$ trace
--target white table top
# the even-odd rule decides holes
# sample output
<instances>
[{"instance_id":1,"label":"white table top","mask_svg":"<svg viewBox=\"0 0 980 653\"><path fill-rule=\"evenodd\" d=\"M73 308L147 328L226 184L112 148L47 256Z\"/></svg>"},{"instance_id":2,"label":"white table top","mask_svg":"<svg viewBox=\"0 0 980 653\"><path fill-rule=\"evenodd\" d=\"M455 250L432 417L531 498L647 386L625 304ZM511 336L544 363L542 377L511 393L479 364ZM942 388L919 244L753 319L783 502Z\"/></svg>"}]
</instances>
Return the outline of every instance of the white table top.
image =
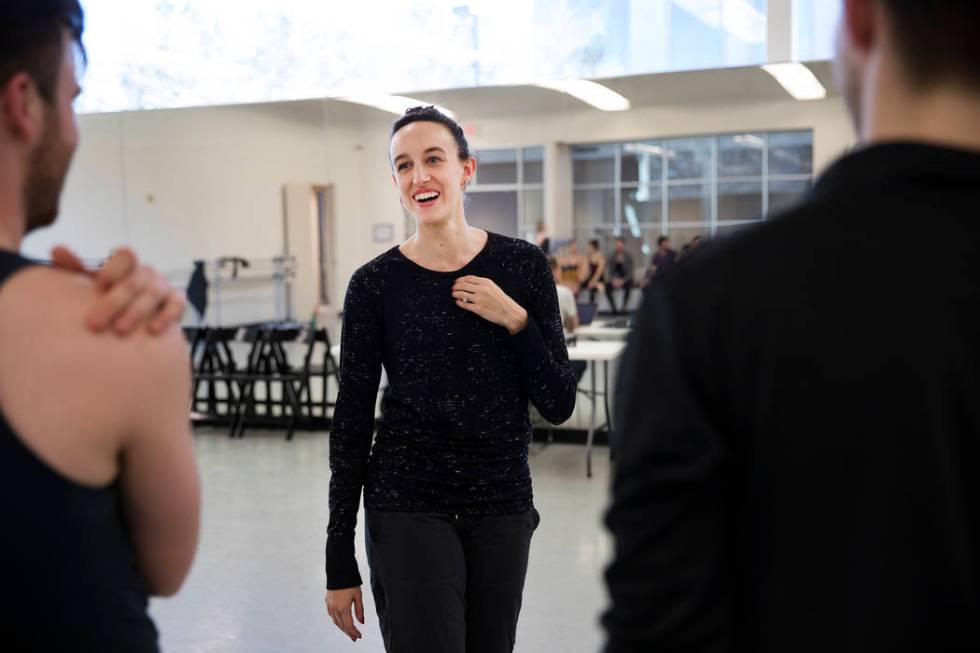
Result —
<instances>
[{"instance_id":1,"label":"white table top","mask_svg":"<svg viewBox=\"0 0 980 653\"><path fill-rule=\"evenodd\" d=\"M568 347L569 360L596 361L608 361L613 360L621 355L626 346L626 342L612 341L591 341L587 342L579 342L575 345ZM339 362L340 344L331 346L331 352Z\"/></svg>"},{"instance_id":2,"label":"white table top","mask_svg":"<svg viewBox=\"0 0 980 653\"><path fill-rule=\"evenodd\" d=\"M610 361L618 358L626 347L626 343L621 341L579 341L575 345L568 347L568 351L569 359L575 361Z\"/></svg>"},{"instance_id":3,"label":"white table top","mask_svg":"<svg viewBox=\"0 0 980 653\"><path fill-rule=\"evenodd\" d=\"M619 340L625 340L631 331L631 329L626 327L605 327L602 322L594 322L591 324L582 326L575 330L574 335L581 338L592 339Z\"/></svg>"}]
</instances>

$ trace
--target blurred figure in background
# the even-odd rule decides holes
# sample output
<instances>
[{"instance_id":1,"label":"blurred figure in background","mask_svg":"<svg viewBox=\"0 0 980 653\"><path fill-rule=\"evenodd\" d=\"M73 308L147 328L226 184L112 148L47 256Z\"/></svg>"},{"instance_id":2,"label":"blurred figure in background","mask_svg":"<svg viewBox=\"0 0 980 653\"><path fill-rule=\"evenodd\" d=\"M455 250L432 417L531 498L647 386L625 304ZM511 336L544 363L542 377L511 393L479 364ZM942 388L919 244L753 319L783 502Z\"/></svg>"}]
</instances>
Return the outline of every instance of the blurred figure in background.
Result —
<instances>
[{"instance_id":1,"label":"blurred figure in background","mask_svg":"<svg viewBox=\"0 0 980 653\"><path fill-rule=\"evenodd\" d=\"M560 280L560 268L556 259L551 256L550 261L551 270L556 284L559 308L566 340L573 338L576 330L579 326L579 318L576 300L570 289L563 285ZM587 361L573 360L569 364L577 381L581 379L588 365Z\"/></svg>"},{"instance_id":2,"label":"blurred figure in background","mask_svg":"<svg viewBox=\"0 0 980 653\"><path fill-rule=\"evenodd\" d=\"M631 254L625 249L625 240L621 237L616 237L614 246L614 250L607 267L607 273L608 279L606 287L606 292L613 314L619 314L624 313L628 310L630 294L633 287L634 264ZM622 297L621 308L616 307L615 290L622 290Z\"/></svg>"},{"instance_id":3,"label":"blurred figure in background","mask_svg":"<svg viewBox=\"0 0 980 653\"><path fill-rule=\"evenodd\" d=\"M589 295L589 302L595 305L597 295L604 290L604 286L602 282L606 269L606 260L601 250L600 241L597 239L591 239L588 245L589 249L586 258L588 267L587 276L584 289L588 291Z\"/></svg>"},{"instance_id":4,"label":"blurred figure in background","mask_svg":"<svg viewBox=\"0 0 980 653\"><path fill-rule=\"evenodd\" d=\"M613 499L606 521L615 539L615 558L606 574L612 604L604 619L610 653L652 651L786 653L899 653L980 650L980 487L975 466L980 458L980 66L980 3L948 0L844 0L837 55L838 80L862 145L826 170L802 204L761 225L705 245L697 257L658 275L647 291L623 370ZM908 251L918 251L916 266L907 265Z\"/></svg>"},{"instance_id":5,"label":"blurred figure in background","mask_svg":"<svg viewBox=\"0 0 980 653\"><path fill-rule=\"evenodd\" d=\"M566 286L572 291L574 296L578 297L580 291L583 283L587 277L587 260L580 252L578 248L578 240L572 239L563 249L562 253L558 256L561 267L561 276L562 284Z\"/></svg>"},{"instance_id":6,"label":"blurred figure in background","mask_svg":"<svg viewBox=\"0 0 980 653\"><path fill-rule=\"evenodd\" d=\"M576 301L575 297L569 288L561 283L560 274L560 267L557 259L553 257L549 257L549 262L553 277L555 281L558 300L559 309L561 316L563 328L567 337L573 334L578 327L579 323Z\"/></svg>"},{"instance_id":7,"label":"blurred figure in background","mask_svg":"<svg viewBox=\"0 0 980 653\"><path fill-rule=\"evenodd\" d=\"M692 238L688 243L683 246L680 253L678 258L680 259L684 258L694 251L698 249L702 242L702 237L698 235Z\"/></svg>"},{"instance_id":8,"label":"blurred figure in background","mask_svg":"<svg viewBox=\"0 0 980 653\"><path fill-rule=\"evenodd\" d=\"M551 244L551 240L547 232L545 223L543 221L539 221L536 226L535 243L546 255L550 255Z\"/></svg>"},{"instance_id":9,"label":"blurred figure in background","mask_svg":"<svg viewBox=\"0 0 980 653\"><path fill-rule=\"evenodd\" d=\"M670 241L668 237L663 235L658 238L657 243L658 248L652 257L648 278L651 278L670 269L677 260L677 252L670 248Z\"/></svg>"}]
</instances>

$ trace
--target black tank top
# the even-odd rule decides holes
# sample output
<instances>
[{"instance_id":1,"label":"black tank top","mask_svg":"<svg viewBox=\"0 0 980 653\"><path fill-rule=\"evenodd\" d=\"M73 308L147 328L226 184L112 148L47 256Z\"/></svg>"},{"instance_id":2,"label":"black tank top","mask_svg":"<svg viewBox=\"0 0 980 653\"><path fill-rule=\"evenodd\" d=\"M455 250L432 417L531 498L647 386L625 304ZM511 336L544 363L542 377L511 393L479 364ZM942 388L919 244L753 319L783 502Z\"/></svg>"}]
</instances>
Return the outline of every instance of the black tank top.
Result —
<instances>
[{"instance_id":1,"label":"black tank top","mask_svg":"<svg viewBox=\"0 0 980 653\"><path fill-rule=\"evenodd\" d=\"M0 407L0 557L5 567L0 584L0 650L22 652L157 652L157 632L147 613L147 593L124 522L117 483L95 489L69 481L49 467L26 447L7 422ZM32 263L15 253L0 251L0 288L15 273ZM44 397L37 398L37 410L44 410Z\"/></svg>"}]
</instances>

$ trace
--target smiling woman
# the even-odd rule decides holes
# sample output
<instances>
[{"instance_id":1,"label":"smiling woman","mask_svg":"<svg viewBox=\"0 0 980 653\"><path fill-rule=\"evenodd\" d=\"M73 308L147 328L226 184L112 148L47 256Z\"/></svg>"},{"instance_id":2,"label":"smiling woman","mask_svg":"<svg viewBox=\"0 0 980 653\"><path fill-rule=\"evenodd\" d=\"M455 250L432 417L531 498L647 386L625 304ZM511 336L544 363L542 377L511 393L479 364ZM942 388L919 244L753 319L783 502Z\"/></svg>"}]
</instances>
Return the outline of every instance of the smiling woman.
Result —
<instances>
[{"instance_id":1,"label":"smiling woman","mask_svg":"<svg viewBox=\"0 0 980 653\"><path fill-rule=\"evenodd\" d=\"M554 284L546 258L536 245L470 227L465 219L464 192L477 167L460 126L431 106L412 109L394 124L390 146L392 178L417 227L416 235L355 271L345 301L339 393L330 438L330 510L326 551L328 612L334 623L354 640L360 637L351 612L364 624L360 577L354 557L354 535L359 496L363 487L366 512L366 540L372 589L387 650L503 653L513 649L532 534L540 519L533 505L527 454L530 439L529 402L548 420L560 424L574 408L576 381L568 362ZM383 416L372 448L375 401L382 364L390 378Z\"/></svg>"}]
</instances>

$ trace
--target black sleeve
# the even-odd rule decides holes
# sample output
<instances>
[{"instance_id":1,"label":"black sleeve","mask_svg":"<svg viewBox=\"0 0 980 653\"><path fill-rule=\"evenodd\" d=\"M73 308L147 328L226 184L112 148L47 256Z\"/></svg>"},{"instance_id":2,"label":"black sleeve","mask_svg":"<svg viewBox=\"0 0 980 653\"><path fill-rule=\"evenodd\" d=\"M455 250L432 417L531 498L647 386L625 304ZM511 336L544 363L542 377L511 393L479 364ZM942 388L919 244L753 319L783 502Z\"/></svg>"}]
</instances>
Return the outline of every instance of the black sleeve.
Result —
<instances>
[{"instance_id":1,"label":"black sleeve","mask_svg":"<svg viewBox=\"0 0 980 653\"><path fill-rule=\"evenodd\" d=\"M536 252L529 306L525 307L528 313L528 323L524 329L509 337L509 343L516 355L530 400L544 419L556 424L566 421L572 413L575 405L577 382L568 360L556 289L547 259L542 252Z\"/></svg>"},{"instance_id":2,"label":"black sleeve","mask_svg":"<svg viewBox=\"0 0 980 653\"><path fill-rule=\"evenodd\" d=\"M722 562L725 538L723 523L723 462L725 447L713 419L699 375L704 346L690 342L691 323L698 315L679 318L662 284L655 281L644 301L619 377L616 453L611 505L605 521L614 538L614 558L605 575L612 604L602 619L608 637L605 653L624 653L652 651L714 653L728 650L731 633L731 607Z\"/></svg>"},{"instance_id":3,"label":"black sleeve","mask_svg":"<svg viewBox=\"0 0 980 653\"><path fill-rule=\"evenodd\" d=\"M354 556L354 540L358 507L374 431L375 411L382 361L382 326L376 303L382 280L361 269L355 272L347 289L342 330L338 393L329 439L329 461L331 473L329 488L329 512L326 549L327 589L341 589L359 586L362 582Z\"/></svg>"}]
</instances>

